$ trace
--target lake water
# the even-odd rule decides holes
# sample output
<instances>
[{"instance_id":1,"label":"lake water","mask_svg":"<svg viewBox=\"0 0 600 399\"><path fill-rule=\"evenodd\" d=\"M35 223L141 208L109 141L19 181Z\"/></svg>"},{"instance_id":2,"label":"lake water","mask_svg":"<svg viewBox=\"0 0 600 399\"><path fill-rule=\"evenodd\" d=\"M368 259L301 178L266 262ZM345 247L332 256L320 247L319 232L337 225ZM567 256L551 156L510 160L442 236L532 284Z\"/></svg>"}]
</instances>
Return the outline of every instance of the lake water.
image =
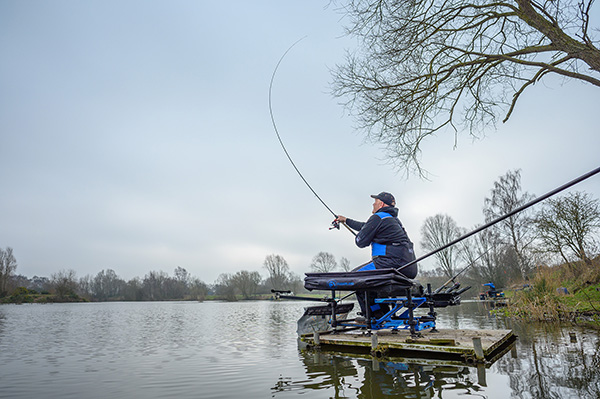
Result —
<instances>
[{"instance_id":1,"label":"lake water","mask_svg":"<svg viewBox=\"0 0 600 399\"><path fill-rule=\"evenodd\" d=\"M214 302L195 303L190 302L98 303L0 306L0 398L307 398L600 398L600 340L596 330L509 322L491 315L482 303L464 303L460 306L439 310L438 328L512 328L519 336L515 352L507 354L486 370L484 384L478 376L476 368L459 366L433 367L417 363L386 362L334 353L300 350L296 338L296 323L307 303L288 301L254 301L236 303Z\"/></svg>"}]
</instances>

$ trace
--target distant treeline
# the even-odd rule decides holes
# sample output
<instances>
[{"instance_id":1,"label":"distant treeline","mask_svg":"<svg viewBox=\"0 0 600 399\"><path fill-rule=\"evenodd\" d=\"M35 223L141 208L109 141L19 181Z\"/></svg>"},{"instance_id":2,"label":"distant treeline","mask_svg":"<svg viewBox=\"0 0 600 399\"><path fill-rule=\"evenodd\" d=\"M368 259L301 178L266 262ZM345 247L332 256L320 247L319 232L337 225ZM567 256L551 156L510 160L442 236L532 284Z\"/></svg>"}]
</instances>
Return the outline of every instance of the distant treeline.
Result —
<instances>
[{"instance_id":1,"label":"distant treeline","mask_svg":"<svg viewBox=\"0 0 600 399\"><path fill-rule=\"evenodd\" d=\"M35 276L31 278L21 275L11 276L4 291L0 297L6 302L36 302L89 301L148 301L221 299L226 300L251 299L270 295L273 287L270 278L263 279L259 272L241 271L234 274L221 274L215 283L208 284L193 276L181 267L177 267L172 276L163 271L151 271L142 278L136 277L127 281L118 276L113 269L102 270L98 274L78 278L74 270L62 270L47 277ZM280 289L302 288L302 281L298 278L297 280L287 279Z\"/></svg>"},{"instance_id":2,"label":"distant treeline","mask_svg":"<svg viewBox=\"0 0 600 399\"><path fill-rule=\"evenodd\" d=\"M420 270L417 278L424 285L430 281L435 288L470 265L469 269L459 277L463 285L473 285L478 290L483 283L492 282L498 287L524 286L540 268L558 264L565 264L578 275L589 269L600 250L600 202L585 192L569 192L561 197L549 198L535 209L528 208L450 247L436 253L430 258L435 261L435 270ZM142 278L137 277L125 282L111 269L102 270L98 274L78 278L73 270L59 271L48 278L35 276L31 279L15 274L17 264L11 248L0 249L0 299L11 295L20 287L18 297L4 301L34 300L36 295L55 295L54 299L104 301L115 300L140 301L223 299L227 300L248 299L269 295L272 288L301 292L304 288L302 278L291 273L289 265L281 255L267 255L261 268L267 272L266 279L257 271L242 270L232 274L221 274L212 285L190 275L183 267L177 267L172 276L162 271L151 271ZM521 190L520 171L516 170L499 177L483 203L483 216L487 224L529 203L535 196ZM420 244L423 251L433 251L463 236L470 230L460 226L447 213L427 217L421 229ZM338 263L332 253L320 252L312 260L309 270L317 272L346 271L352 269L349 260L342 257ZM416 231L408 233L414 240Z\"/></svg>"}]
</instances>

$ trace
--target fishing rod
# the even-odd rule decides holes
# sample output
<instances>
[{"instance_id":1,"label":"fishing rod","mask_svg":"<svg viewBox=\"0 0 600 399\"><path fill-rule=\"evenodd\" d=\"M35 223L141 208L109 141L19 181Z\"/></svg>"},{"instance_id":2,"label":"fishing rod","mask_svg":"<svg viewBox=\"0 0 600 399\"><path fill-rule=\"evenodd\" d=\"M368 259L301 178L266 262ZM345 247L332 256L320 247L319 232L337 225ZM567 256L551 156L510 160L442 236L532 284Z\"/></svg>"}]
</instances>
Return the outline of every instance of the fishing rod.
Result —
<instances>
[{"instance_id":1,"label":"fishing rod","mask_svg":"<svg viewBox=\"0 0 600 399\"><path fill-rule=\"evenodd\" d=\"M335 228L339 230L339 222L337 220L338 215L326 204L311 186L302 174L292 159L283 142L279 133L275 120L272 107L272 89L274 80L278 69L281 63L287 54L292 48L307 36L304 36L291 45L284 53L279 60L274 70L270 81L268 102L271 121L279 142L285 154L295 170L302 180L321 203L335 218L331 225L330 230ZM345 222L341 222L352 234L356 236L356 234Z\"/></svg>"},{"instance_id":2,"label":"fishing rod","mask_svg":"<svg viewBox=\"0 0 600 399\"><path fill-rule=\"evenodd\" d=\"M490 227L524 210L544 200L593 176L600 173L600 167L595 169L539 197L527 203L492 221L487 223L476 229L434 250L429 253L418 258L396 269L399 271L417 263L466 239L481 231Z\"/></svg>"},{"instance_id":3,"label":"fishing rod","mask_svg":"<svg viewBox=\"0 0 600 399\"><path fill-rule=\"evenodd\" d=\"M433 294L437 294L438 293L443 289L450 283L455 281L455 279L471 267L476 264L477 261L485 255L492 249L490 248L481 254L468 265L458 272L447 281L441 286L434 291Z\"/></svg>"}]
</instances>

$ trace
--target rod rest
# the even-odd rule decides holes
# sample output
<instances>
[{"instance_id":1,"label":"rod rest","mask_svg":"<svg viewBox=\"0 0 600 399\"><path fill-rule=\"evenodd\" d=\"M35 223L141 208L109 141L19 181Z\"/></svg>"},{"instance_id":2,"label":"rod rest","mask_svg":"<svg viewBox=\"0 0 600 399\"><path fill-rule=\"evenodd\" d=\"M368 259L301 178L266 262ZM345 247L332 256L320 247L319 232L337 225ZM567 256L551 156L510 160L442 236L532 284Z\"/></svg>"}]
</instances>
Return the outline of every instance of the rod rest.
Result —
<instances>
[{"instance_id":1,"label":"rod rest","mask_svg":"<svg viewBox=\"0 0 600 399\"><path fill-rule=\"evenodd\" d=\"M331 316L333 311L331 302L330 304L318 306L314 306L306 308L305 311L304 316ZM354 305L353 303L347 303L343 304L337 304L335 307L335 314L337 315L341 314L348 313L353 309Z\"/></svg>"}]
</instances>

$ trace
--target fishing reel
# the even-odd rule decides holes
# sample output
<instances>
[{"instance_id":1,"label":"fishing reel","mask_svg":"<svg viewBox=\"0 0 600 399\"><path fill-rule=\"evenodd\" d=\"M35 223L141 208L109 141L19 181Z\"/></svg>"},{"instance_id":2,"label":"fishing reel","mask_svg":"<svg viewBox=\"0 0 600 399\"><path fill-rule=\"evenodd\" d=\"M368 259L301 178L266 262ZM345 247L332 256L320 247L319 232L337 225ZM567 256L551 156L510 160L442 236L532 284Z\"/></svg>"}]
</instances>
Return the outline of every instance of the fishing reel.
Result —
<instances>
[{"instance_id":1,"label":"fishing reel","mask_svg":"<svg viewBox=\"0 0 600 399\"><path fill-rule=\"evenodd\" d=\"M331 222L331 228L330 226L329 230L336 229L340 230L340 224L338 220L336 218L335 220Z\"/></svg>"}]
</instances>

